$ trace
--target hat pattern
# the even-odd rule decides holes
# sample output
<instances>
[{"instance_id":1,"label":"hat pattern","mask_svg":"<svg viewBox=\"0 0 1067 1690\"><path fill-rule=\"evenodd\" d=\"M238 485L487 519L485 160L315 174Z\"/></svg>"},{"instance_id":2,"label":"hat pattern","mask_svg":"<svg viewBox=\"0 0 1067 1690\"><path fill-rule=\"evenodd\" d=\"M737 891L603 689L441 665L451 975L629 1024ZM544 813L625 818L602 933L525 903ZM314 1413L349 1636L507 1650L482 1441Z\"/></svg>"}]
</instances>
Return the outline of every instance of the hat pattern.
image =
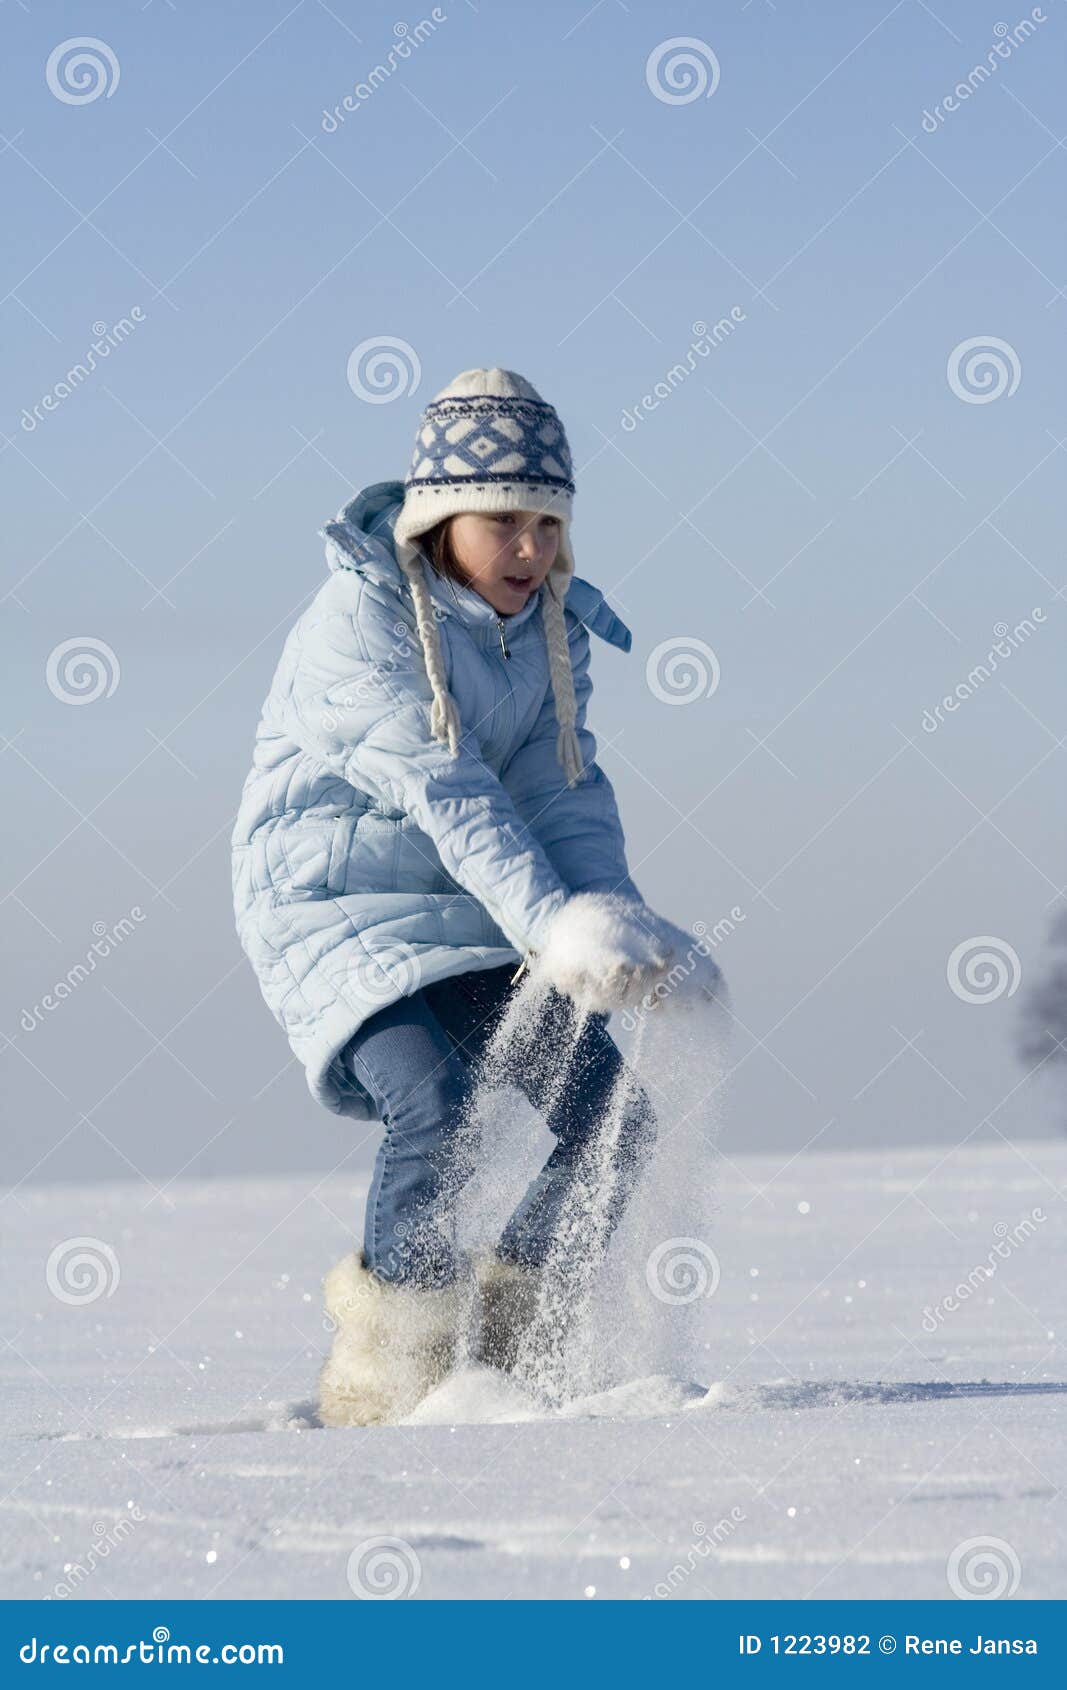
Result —
<instances>
[{"instance_id":1,"label":"hat pattern","mask_svg":"<svg viewBox=\"0 0 1067 1690\"><path fill-rule=\"evenodd\" d=\"M541 401L518 397L481 395L439 399L428 404L415 442L406 486L474 481L481 483L515 480L540 483L574 494L572 463L567 439L553 407Z\"/></svg>"}]
</instances>

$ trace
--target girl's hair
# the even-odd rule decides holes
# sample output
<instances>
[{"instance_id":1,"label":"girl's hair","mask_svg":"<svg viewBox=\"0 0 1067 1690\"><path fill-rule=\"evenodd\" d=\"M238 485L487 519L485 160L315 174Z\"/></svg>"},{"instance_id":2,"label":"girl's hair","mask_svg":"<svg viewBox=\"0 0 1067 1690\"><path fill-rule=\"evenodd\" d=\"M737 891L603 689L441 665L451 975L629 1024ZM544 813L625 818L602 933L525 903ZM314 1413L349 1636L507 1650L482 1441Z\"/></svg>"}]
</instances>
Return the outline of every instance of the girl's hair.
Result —
<instances>
[{"instance_id":1,"label":"girl's hair","mask_svg":"<svg viewBox=\"0 0 1067 1690\"><path fill-rule=\"evenodd\" d=\"M452 516L447 516L418 537L419 543L432 567L442 576L464 585L469 585L469 580L462 567L452 545L451 532Z\"/></svg>"}]
</instances>

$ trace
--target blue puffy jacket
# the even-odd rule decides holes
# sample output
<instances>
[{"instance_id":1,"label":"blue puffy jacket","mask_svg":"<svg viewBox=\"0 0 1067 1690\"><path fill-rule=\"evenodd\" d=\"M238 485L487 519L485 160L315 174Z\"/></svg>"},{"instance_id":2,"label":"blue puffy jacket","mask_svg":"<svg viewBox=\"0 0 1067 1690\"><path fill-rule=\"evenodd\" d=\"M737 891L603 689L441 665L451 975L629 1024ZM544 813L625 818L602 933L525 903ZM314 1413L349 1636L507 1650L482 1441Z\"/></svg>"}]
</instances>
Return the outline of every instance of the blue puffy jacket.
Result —
<instances>
[{"instance_id":1,"label":"blue puffy jacket","mask_svg":"<svg viewBox=\"0 0 1067 1690\"><path fill-rule=\"evenodd\" d=\"M336 1056L373 1012L445 976L505 964L539 948L550 920L570 892L616 890L636 899L613 788L595 762L596 742L584 723L591 682L589 628L620 649L630 650L631 634L591 584L572 576L565 601L585 776L569 789L556 755L557 725L538 592L514 615L502 617L478 594L427 570L449 686L464 730L458 756L430 735L431 696L409 586L394 557L391 529L403 501L402 482L369 485L324 529L330 575L289 632L263 709L231 843L236 926L268 1005L284 1028L316 1100L335 1113L372 1120L370 1101Z\"/></svg>"}]
</instances>

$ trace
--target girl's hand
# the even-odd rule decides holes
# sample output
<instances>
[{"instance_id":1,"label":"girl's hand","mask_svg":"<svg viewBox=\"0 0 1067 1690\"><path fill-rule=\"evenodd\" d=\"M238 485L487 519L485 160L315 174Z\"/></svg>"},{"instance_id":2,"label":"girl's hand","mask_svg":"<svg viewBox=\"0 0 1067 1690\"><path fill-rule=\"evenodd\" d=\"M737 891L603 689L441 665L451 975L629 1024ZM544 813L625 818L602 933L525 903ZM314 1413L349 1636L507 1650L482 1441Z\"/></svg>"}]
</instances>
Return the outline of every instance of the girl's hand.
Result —
<instances>
[{"instance_id":1,"label":"girl's hand","mask_svg":"<svg viewBox=\"0 0 1067 1690\"><path fill-rule=\"evenodd\" d=\"M549 926L546 942L533 965L556 989L570 996L583 1009L595 1012L639 1005L657 987L661 989L650 1000L650 1006L663 1001L663 988L683 990L687 979L711 997L715 979L707 974L708 960L699 955L690 936L642 905L614 894L578 893L566 901ZM686 975L686 956L695 957L705 966ZM677 982L667 979L679 963ZM715 977L722 978L714 963L709 964Z\"/></svg>"}]
</instances>

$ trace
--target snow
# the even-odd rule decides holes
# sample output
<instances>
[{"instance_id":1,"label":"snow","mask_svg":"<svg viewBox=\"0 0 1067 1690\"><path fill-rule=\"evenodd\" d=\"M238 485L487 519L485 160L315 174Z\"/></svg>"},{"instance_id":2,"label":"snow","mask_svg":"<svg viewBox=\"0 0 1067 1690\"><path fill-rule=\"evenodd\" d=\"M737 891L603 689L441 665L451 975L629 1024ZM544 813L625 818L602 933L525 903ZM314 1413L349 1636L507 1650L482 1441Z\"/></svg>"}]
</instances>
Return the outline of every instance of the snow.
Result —
<instances>
[{"instance_id":1,"label":"snow","mask_svg":"<svg viewBox=\"0 0 1067 1690\"><path fill-rule=\"evenodd\" d=\"M707 1402L709 1389L694 1382L658 1375L626 1382L604 1391L578 1396L557 1407L492 1370L475 1365L462 1367L404 1418L407 1425L424 1425L526 1422L546 1418L572 1419L587 1418L639 1419L681 1412ZM720 1387L711 1387L713 1400Z\"/></svg>"},{"instance_id":2,"label":"snow","mask_svg":"<svg viewBox=\"0 0 1067 1690\"><path fill-rule=\"evenodd\" d=\"M711 1293L681 1308L650 1298L657 1321L693 1318L688 1374L651 1370L555 1406L484 1370L466 1366L398 1427L320 1430L313 1413L316 1372L329 1343L320 1306L321 1274L353 1241L364 1191L351 1177L173 1183L162 1202L139 1183L21 1189L5 1201L0 1557L5 1596L340 1598L391 1588L427 1599L463 1596L601 1598L943 1597L950 1594L947 1567L977 1554L1022 1598L1059 1595L1067 1556L1058 1493L1066 1482L1063 1223L1067 1149L1057 1144L875 1152L731 1157L723 1161L710 1240L721 1271ZM62 1247L73 1239L90 1274L64 1276Z\"/></svg>"}]
</instances>

